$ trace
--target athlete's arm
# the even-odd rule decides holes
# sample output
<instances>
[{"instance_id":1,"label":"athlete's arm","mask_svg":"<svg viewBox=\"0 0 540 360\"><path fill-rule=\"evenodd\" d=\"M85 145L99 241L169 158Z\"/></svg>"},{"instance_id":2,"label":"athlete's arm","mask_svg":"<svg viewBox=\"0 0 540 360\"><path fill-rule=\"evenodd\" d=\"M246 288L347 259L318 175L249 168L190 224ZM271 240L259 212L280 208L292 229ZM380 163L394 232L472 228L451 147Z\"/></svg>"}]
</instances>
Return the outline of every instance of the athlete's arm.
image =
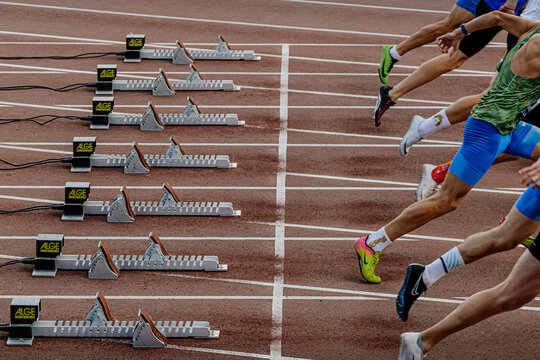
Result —
<instances>
[{"instance_id":1,"label":"athlete's arm","mask_svg":"<svg viewBox=\"0 0 540 360\"><path fill-rule=\"evenodd\" d=\"M463 25L467 33L471 33L483 29L496 26L502 27L502 28L516 36L520 37L539 27L540 27L540 23L525 19L498 11L494 11L476 18L466 24ZM444 53L450 52L451 55L457 48L459 42L465 35L461 27L459 27L452 32L437 38L437 43Z\"/></svg>"},{"instance_id":2,"label":"athlete's arm","mask_svg":"<svg viewBox=\"0 0 540 360\"><path fill-rule=\"evenodd\" d=\"M533 165L523 168L517 172L522 176L522 183L527 186L534 184L533 187L534 188L538 187L540 184L540 161L536 161Z\"/></svg>"}]
</instances>

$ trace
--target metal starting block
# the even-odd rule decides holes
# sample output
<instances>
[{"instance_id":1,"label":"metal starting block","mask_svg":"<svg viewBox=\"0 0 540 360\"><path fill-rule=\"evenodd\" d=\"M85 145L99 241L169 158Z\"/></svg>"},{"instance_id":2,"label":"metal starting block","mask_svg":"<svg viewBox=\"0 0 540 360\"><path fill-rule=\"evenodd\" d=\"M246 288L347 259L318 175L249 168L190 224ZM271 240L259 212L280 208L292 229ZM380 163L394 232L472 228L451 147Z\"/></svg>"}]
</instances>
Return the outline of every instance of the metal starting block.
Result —
<instances>
[{"instance_id":1,"label":"metal starting block","mask_svg":"<svg viewBox=\"0 0 540 360\"><path fill-rule=\"evenodd\" d=\"M134 125L139 126L141 131L163 131L166 126L172 125L176 126L181 125L215 125L241 126L245 125L245 121L239 121L237 114L203 114L193 98L188 96L187 101L187 105L183 113L177 113L159 114L153 104L149 101L147 110L142 114L132 114L116 113L112 111L114 103L114 97L93 97L93 113L91 123L91 129L108 129L110 125ZM109 109L105 114L103 108Z\"/></svg>"},{"instance_id":2,"label":"metal starting block","mask_svg":"<svg viewBox=\"0 0 540 360\"><path fill-rule=\"evenodd\" d=\"M96 137L74 137L73 142L73 159L71 169L72 172L90 172L93 167L124 167L124 173L131 174L149 174L151 168L213 168L232 169L237 167L237 163L230 163L228 155L187 155L182 148L178 140L171 135L169 147L164 155L143 155L141 150L137 142L133 143L132 151L126 155L111 155L95 154L96 141Z\"/></svg>"},{"instance_id":3,"label":"metal starting block","mask_svg":"<svg viewBox=\"0 0 540 360\"><path fill-rule=\"evenodd\" d=\"M232 50L227 42L222 35L218 36L219 41L215 50L203 49L188 49L179 41L176 42L176 49L144 49L145 39L145 34L134 35L129 33L126 37L126 52L124 62L140 62L141 59L170 60L175 64L191 64L195 60L245 60L252 61L261 60L260 56L256 56L253 50Z\"/></svg>"},{"instance_id":4,"label":"metal starting block","mask_svg":"<svg viewBox=\"0 0 540 360\"><path fill-rule=\"evenodd\" d=\"M113 94L114 90L121 91L152 91L152 95L157 96L170 96L174 95L176 91L239 91L240 87L234 84L232 80L204 80L193 64L189 65L191 70L186 80L169 80L163 70L159 68L159 74L155 80L116 80L117 70L117 65L104 65L102 64L97 66L98 79L96 87L96 94Z\"/></svg>"},{"instance_id":5,"label":"metal starting block","mask_svg":"<svg viewBox=\"0 0 540 360\"><path fill-rule=\"evenodd\" d=\"M168 183L163 184L164 192L159 202L138 202L133 202L129 201L128 195L126 187L122 188L120 194L111 201L89 201L88 196L90 189L90 183L68 183L66 185L66 196L64 213L61 220L82 221L85 215L102 215L107 216L107 222L135 222L135 216L197 216L230 217L240 216L242 211L233 209L233 204L229 202L182 202ZM70 198L71 194L78 195L74 200Z\"/></svg>"},{"instance_id":6,"label":"metal starting block","mask_svg":"<svg viewBox=\"0 0 540 360\"><path fill-rule=\"evenodd\" d=\"M153 321L149 313L144 309L140 309L138 313L139 321L118 321L112 315L104 295L99 291L96 296L96 300L90 309L85 321L45 321L39 320L39 313L41 309L41 299L33 297L25 297L13 298L10 306L11 318L7 345L32 345L34 337L61 338L131 338L133 347L148 348L161 348L165 347L169 338L190 338L213 339L219 338L219 331L211 330L209 322L203 321Z\"/></svg>"},{"instance_id":7,"label":"metal starting block","mask_svg":"<svg viewBox=\"0 0 540 360\"><path fill-rule=\"evenodd\" d=\"M100 242L98 251L93 255L62 255L62 248L64 244L64 235L58 234L39 234L36 240L36 260L32 277L55 277L58 270L75 270L88 271L88 277L92 279L118 279L121 270L128 271L132 270L155 271L197 271L216 272L227 271L228 267L226 264L220 264L217 256L176 256L168 253L157 235L152 232L149 236L150 243L146 249L144 255L111 255L104 242Z\"/></svg>"}]
</instances>

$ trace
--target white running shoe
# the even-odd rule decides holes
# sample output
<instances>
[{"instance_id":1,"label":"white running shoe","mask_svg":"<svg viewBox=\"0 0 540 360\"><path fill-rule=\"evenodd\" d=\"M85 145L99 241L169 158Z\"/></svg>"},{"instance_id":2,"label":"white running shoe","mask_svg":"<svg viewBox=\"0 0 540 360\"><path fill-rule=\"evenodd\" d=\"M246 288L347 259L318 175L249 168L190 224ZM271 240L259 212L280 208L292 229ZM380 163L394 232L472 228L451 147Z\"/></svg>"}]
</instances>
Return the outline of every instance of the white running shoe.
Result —
<instances>
[{"instance_id":1,"label":"white running shoe","mask_svg":"<svg viewBox=\"0 0 540 360\"><path fill-rule=\"evenodd\" d=\"M433 193L436 189L438 184L433 179L432 172L436 167L435 165L427 164L423 164L420 182L416 190L415 195L415 201L420 201L426 198Z\"/></svg>"},{"instance_id":2,"label":"white running shoe","mask_svg":"<svg viewBox=\"0 0 540 360\"><path fill-rule=\"evenodd\" d=\"M417 115L414 115L411 121L410 127L402 139L400 143L400 155L405 156L408 154L409 150L412 146L424 138L419 134L418 128L421 122L423 122L425 119Z\"/></svg>"},{"instance_id":3,"label":"white running shoe","mask_svg":"<svg viewBox=\"0 0 540 360\"><path fill-rule=\"evenodd\" d=\"M423 349L421 339L420 333L407 332L402 334L401 333L400 351L398 360L419 360L427 356Z\"/></svg>"}]
</instances>

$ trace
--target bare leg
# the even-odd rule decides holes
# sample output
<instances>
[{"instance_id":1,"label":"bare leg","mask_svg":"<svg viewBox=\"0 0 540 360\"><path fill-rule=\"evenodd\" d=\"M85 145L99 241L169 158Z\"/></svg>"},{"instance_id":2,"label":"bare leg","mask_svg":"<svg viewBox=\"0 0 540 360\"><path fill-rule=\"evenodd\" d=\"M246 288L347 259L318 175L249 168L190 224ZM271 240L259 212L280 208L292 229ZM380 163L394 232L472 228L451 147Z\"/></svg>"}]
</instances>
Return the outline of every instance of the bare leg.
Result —
<instances>
[{"instance_id":1,"label":"bare leg","mask_svg":"<svg viewBox=\"0 0 540 360\"><path fill-rule=\"evenodd\" d=\"M454 103L445 109L446 115L449 121L452 125L461 122L466 121L470 114L472 109L480 100L484 93L479 93L481 94L477 94L463 97L459 99Z\"/></svg>"},{"instance_id":2,"label":"bare leg","mask_svg":"<svg viewBox=\"0 0 540 360\"><path fill-rule=\"evenodd\" d=\"M458 50L451 56L447 54L443 54L431 59L424 63L410 75L393 87L394 88L388 93L394 102L404 95L418 87L427 83L437 78L443 74L451 71L459 67L468 60L467 56L462 52Z\"/></svg>"},{"instance_id":3,"label":"bare leg","mask_svg":"<svg viewBox=\"0 0 540 360\"><path fill-rule=\"evenodd\" d=\"M525 251L516 264L507 279L502 283L490 289L478 293L469 298L445 318L437 324L422 333L423 348L427 351L431 350L436 344L448 336L494 315L519 308L534 299L540 292L540 261L533 257L529 251Z\"/></svg>"},{"instance_id":4,"label":"bare leg","mask_svg":"<svg viewBox=\"0 0 540 360\"><path fill-rule=\"evenodd\" d=\"M401 236L410 232L427 223L433 219L455 210L472 187L461 180L456 176L449 172L446 177L445 181L443 182L441 190L434 195L421 201L415 203L406 208L400 215L389 223L385 228L387 234L390 240L393 241Z\"/></svg>"},{"instance_id":5,"label":"bare leg","mask_svg":"<svg viewBox=\"0 0 540 360\"><path fill-rule=\"evenodd\" d=\"M486 256L496 253L513 249L521 243L526 238L531 234L536 232L540 226L540 222L535 221L528 218L517 210L514 205L504 221L501 225L484 232L478 233L470 236L462 243L457 247L465 263L468 264Z\"/></svg>"},{"instance_id":6,"label":"bare leg","mask_svg":"<svg viewBox=\"0 0 540 360\"><path fill-rule=\"evenodd\" d=\"M425 26L407 39L396 46L398 54L403 55L409 51L433 41L439 36L443 35L457 28L461 23L465 23L471 20L475 17L472 13L458 6L454 5L448 17L443 20L436 23Z\"/></svg>"}]
</instances>

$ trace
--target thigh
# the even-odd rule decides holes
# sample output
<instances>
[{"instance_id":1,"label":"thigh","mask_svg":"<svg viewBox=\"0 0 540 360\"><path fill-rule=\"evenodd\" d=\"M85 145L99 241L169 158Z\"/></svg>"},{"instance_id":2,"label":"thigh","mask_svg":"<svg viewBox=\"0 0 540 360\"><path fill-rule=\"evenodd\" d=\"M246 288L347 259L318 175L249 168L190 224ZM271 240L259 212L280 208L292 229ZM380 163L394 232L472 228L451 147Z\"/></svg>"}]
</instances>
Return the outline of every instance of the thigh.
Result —
<instances>
[{"instance_id":1,"label":"thigh","mask_svg":"<svg viewBox=\"0 0 540 360\"><path fill-rule=\"evenodd\" d=\"M517 124L517 128L509 134L511 139L507 147L504 151L507 154L529 159L534 155L534 160L536 160L538 154L532 154L540 141L540 128L525 122L521 121Z\"/></svg>"},{"instance_id":2,"label":"thigh","mask_svg":"<svg viewBox=\"0 0 540 360\"><path fill-rule=\"evenodd\" d=\"M464 131L463 141L462 145L456 154L448 171L473 188L489 169L495 159L507 146L510 141L510 135L504 136L500 134L492 124L472 118L468 118Z\"/></svg>"},{"instance_id":3,"label":"thigh","mask_svg":"<svg viewBox=\"0 0 540 360\"><path fill-rule=\"evenodd\" d=\"M475 17L476 9L478 5L479 0L458 0L452 9L448 16L448 20L452 21L456 24L464 23L469 21Z\"/></svg>"}]
</instances>

